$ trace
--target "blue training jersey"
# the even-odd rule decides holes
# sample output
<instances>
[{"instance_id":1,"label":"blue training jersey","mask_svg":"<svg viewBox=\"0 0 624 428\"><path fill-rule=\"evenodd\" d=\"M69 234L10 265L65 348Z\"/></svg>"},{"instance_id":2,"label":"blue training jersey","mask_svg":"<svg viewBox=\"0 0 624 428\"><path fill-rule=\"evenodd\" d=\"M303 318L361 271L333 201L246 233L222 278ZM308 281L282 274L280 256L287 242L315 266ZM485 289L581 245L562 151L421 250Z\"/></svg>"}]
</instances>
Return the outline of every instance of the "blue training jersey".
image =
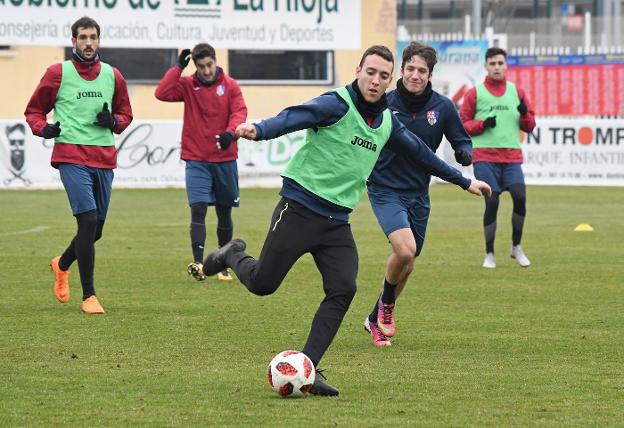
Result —
<instances>
[{"instance_id":1,"label":"blue training jersey","mask_svg":"<svg viewBox=\"0 0 624 428\"><path fill-rule=\"evenodd\" d=\"M450 99L434 91L425 106L417 113L410 112L403 103L397 90L392 90L387 96L389 108L397 119L427 144L434 153L438 148L444 135L451 144L454 151L461 149L469 152L473 151L470 137L464 128L455 106ZM374 169L369 178L369 184L403 192L428 192L431 175L411 160L391 150L383 149Z\"/></svg>"},{"instance_id":2,"label":"blue training jersey","mask_svg":"<svg viewBox=\"0 0 624 428\"><path fill-rule=\"evenodd\" d=\"M309 128L326 127L339 121L347 112L349 108L341 98L333 92L328 92L301 105L289 107L280 112L277 116L263 120L255 125L257 132L256 140L272 139L288 133ZM470 180L462 176L458 170L452 168L436 156L424 142L410 131L393 115L392 120L392 131L387 144L381 153L387 149L400 156L410 163L418 166L429 173L460 186L465 189L469 187ZM282 196L295 200L316 213L343 221L348 221L348 216L351 210L334 204L314 194L292 179L284 178L283 186L280 192ZM372 119L371 128L377 128L382 122L382 113ZM347 85L349 93L354 101L357 99L353 89Z\"/></svg>"}]
</instances>

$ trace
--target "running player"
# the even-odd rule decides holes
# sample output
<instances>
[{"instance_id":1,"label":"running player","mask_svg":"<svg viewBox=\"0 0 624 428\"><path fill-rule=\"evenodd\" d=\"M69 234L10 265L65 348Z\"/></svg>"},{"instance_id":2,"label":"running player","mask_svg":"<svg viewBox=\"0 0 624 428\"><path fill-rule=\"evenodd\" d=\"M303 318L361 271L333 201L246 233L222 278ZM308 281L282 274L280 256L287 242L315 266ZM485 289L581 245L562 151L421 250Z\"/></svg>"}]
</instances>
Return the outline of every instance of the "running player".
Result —
<instances>
[{"instance_id":1,"label":"running player","mask_svg":"<svg viewBox=\"0 0 624 428\"><path fill-rule=\"evenodd\" d=\"M62 255L52 259L51 266L55 276L54 294L59 302L65 303L70 299L69 280L69 268L77 259L82 287L82 311L91 314L102 314L104 310L96 295L94 284L95 242L101 237L110 201L113 177L113 170L116 166L116 151L113 133L121 133L133 121L126 83L119 70L100 60L98 52L100 41L100 27L96 21L84 16L71 25L73 50L72 59L49 67L34 92L25 110L26 120L34 134L47 139L55 139L50 165L58 169L77 224L76 235ZM54 109L54 123L47 123L46 115Z\"/></svg>"}]
</instances>

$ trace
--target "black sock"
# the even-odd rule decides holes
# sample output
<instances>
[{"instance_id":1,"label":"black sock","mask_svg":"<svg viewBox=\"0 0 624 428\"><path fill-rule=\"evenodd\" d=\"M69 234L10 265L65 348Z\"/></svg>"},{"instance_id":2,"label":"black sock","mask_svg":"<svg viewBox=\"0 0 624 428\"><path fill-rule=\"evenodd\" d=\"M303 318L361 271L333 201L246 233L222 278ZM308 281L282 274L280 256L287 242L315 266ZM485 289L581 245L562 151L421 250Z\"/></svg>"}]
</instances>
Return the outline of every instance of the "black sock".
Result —
<instances>
[{"instance_id":1,"label":"black sock","mask_svg":"<svg viewBox=\"0 0 624 428\"><path fill-rule=\"evenodd\" d=\"M510 193L512 197L513 204L512 223L512 245L516 246L520 244L522 238L523 228L526 212L526 190L525 185L519 184L515 184L510 187Z\"/></svg>"},{"instance_id":2,"label":"black sock","mask_svg":"<svg viewBox=\"0 0 624 428\"><path fill-rule=\"evenodd\" d=\"M95 247L94 245L99 223L96 211L92 210L75 216L77 221L78 227L77 233L73 241L73 245L75 252L75 257L78 263L79 270L83 294L83 300L95 294L94 283Z\"/></svg>"},{"instance_id":3,"label":"black sock","mask_svg":"<svg viewBox=\"0 0 624 428\"><path fill-rule=\"evenodd\" d=\"M371 312L368 318L370 323L377 323L378 313L378 304L380 297L381 299L381 294L377 299Z\"/></svg>"},{"instance_id":4,"label":"black sock","mask_svg":"<svg viewBox=\"0 0 624 428\"><path fill-rule=\"evenodd\" d=\"M232 240L233 234L233 224L231 215L232 207L219 205L216 205L215 208L216 213L218 222L217 227L217 234L219 248Z\"/></svg>"},{"instance_id":5,"label":"black sock","mask_svg":"<svg viewBox=\"0 0 624 428\"><path fill-rule=\"evenodd\" d=\"M68 270L73 263L76 259L75 244L75 236L69 245L61 256L59 262L59 268L64 271Z\"/></svg>"},{"instance_id":6,"label":"black sock","mask_svg":"<svg viewBox=\"0 0 624 428\"><path fill-rule=\"evenodd\" d=\"M384 278L384 287L383 292L381 298L382 303L387 304L394 304L396 299L396 296L395 298L397 284L390 284L386 278Z\"/></svg>"},{"instance_id":7,"label":"black sock","mask_svg":"<svg viewBox=\"0 0 624 428\"><path fill-rule=\"evenodd\" d=\"M206 229L205 224L191 223L190 228L190 233L193 258L195 262L202 262L203 258L205 242L206 234Z\"/></svg>"},{"instance_id":8,"label":"black sock","mask_svg":"<svg viewBox=\"0 0 624 428\"><path fill-rule=\"evenodd\" d=\"M486 245L486 253L494 253L494 246L497 224L496 220L497 218L497 212L499 204L499 193L492 193L491 197L485 196L485 208L483 220L485 241Z\"/></svg>"},{"instance_id":9,"label":"black sock","mask_svg":"<svg viewBox=\"0 0 624 428\"><path fill-rule=\"evenodd\" d=\"M207 204L203 203L198 203L190 205L191 211L190 238L194 262L202 263L206 236L205 218L207 213Z\"/></svg>"}]
</instances>

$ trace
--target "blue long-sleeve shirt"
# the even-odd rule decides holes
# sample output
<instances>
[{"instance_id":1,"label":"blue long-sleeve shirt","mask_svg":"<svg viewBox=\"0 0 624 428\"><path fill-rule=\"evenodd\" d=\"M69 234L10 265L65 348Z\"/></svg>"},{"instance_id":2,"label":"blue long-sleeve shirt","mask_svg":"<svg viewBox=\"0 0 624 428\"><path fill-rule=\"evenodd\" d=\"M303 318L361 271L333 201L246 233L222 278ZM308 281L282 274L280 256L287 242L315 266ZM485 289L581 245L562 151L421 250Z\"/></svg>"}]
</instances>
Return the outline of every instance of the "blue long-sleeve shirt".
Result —
<instances>
[{"instance_id":1,"label":"blue long-sleeve shirt","mask_svg":"<svg viewBox=\"0 0 624 428\"><path fill-rule=\"evenodd\" d=\"M437 150L444 135L450 143L454 151L463 150L471 153L472 149L471 140L463 125L456 109L451 100L434 91L430 98L418 113L409 112L396 89L387 94L388 105L394 116L412 132L422 139L434 153ZM408 158L402 156L391 150L382 149L380 156L369 178L369 184L378 187L382 187L403 192L428 192L431 174Z\"/></svg>"},{"instance_id":2,"label":"blue long-sleeve shirt","mask_svg":"<svg viewBox=\"0 0 624 428\"><path fill-rule=\"evenodd\" d=\"M340 120L348 111L349 107L338 95L330 91L303 104L286 108L276 116L262 121L255 125L257 133L256 140L272 139L299 130L329 126ZM411 132L397 119L393 117L391 135L385 147L406 158L426 171L431 174L458 185L465 189L469 187L470 180L462 176L459 171L449 166L435 155L433 151L421 140ZM312 193L290 178L284 178L283 185L279 195L297 201L309 209L321 215L348 222L348 215L351 210L334 204ZM379 114L370 121L372 129L381 125L383 115ZM352 88L348 84L347 88L353 100L357 105L357 97Z\"/></svg>"}]
</instances>

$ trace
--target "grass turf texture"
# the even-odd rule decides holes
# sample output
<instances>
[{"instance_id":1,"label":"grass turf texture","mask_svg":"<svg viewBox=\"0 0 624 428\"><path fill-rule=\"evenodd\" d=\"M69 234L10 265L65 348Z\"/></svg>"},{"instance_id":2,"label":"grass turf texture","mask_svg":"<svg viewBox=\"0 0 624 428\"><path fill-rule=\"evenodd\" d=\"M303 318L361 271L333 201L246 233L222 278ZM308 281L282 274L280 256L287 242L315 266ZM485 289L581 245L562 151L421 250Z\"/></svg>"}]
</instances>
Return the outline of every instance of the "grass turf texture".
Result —
<instances>
[{"instance_id":1,"label":"grass turf texture","mask_svg":"<svg viewBox=\"0 0 624 428\"><path fill-rule=\"evenodd\" d=\"M115 190L103 238L97 245L96 288L107 315L87 317L78 310L81 297L77 264L72 267L70 302L62 306L53 298L49 259L61 253L76 228L63 191L0 192L2 211L0 219L0 426L175 426L378 426L380 422L400 426L512 426L525 425L566 426L621 426L624 419L624 379L622 361L624 345L623 296L624 188L530 187L523 246L533 265L523 270L509 257L511 202L507 193L501 199L496 246L498 269L481 269L484 254L481 221L483 201L452 186L434 186L427 242L412 277L397 306L397 334L390 349L373 348L361 325L379 290L389 248L365 199L351 218L360 257L358 292L337 336L321 364L330 382L342 391L339 398L309 397L299 400L282 399L269 390L265 366L278 351L303 347L312 317L322 297L321 279L309 255L301 258L274 296L253 297L237 280L227 283L211 278L199 284L186 275L186 264L191 261L188 237L189 216L184 190ZM235 236L246 239L250 253L258 256L278 194L275 189L242 190L242 207L234 210ZM215 215L209 210L207 249L215 246ZM576 224L587 222L596 229L591 233L572 232Z\"/></svg>"}]
</instances>

